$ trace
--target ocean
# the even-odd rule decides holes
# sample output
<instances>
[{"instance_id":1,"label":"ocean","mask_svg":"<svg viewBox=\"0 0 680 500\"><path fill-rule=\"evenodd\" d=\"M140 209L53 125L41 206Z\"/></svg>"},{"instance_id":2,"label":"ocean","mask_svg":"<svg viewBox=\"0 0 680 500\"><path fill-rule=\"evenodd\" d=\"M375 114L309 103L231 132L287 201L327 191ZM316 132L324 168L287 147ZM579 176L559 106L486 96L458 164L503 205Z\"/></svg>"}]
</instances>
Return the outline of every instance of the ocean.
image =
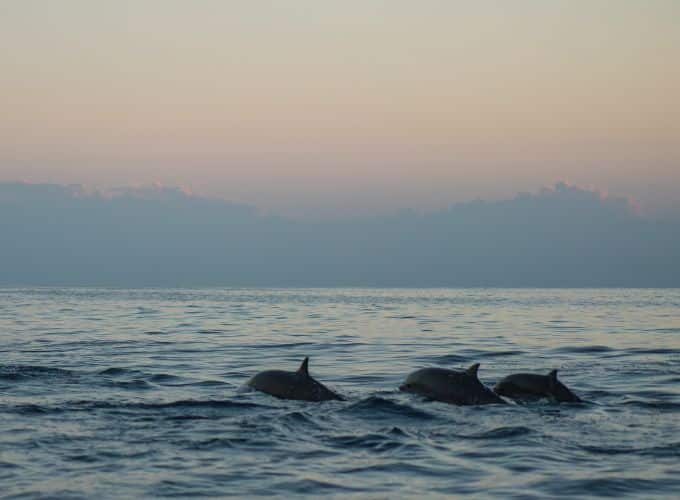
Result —
<instances>
[{"instance_id":1,"label":"ocean","mask_svg":"<svg viewBox=\"0 0 680 500\"><path fill-rule=\"evenodd\" d=\"M680 496L680 289L166 289L0 288L0 497L5 498L76 498L235 497L446 498L455 497L500 498L610 497L667 498ZM479 377L489 387L505 375L518 372L546 373L556 368L562 381L585 402L560 404L544 400L531 403L457 407L397 391L409 371L428 366L462 368L480 362ZM259 371L272 368L295 370L307 355L312 376L346 397L346 401L314 402L286 401L243 389L244 381Z\"/></svg>"}]
</instances>

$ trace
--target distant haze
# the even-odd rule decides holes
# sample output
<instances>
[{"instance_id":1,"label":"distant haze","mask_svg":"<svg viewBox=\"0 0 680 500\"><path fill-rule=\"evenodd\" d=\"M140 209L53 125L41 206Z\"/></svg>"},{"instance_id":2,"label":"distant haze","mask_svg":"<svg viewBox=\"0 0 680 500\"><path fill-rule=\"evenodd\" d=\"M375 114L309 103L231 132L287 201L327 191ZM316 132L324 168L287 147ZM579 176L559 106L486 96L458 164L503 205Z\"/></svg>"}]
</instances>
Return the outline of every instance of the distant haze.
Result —
<instances>
[{"instance_id":1,"label":"distant haze","mask_svg":"<svg viewBox=\"0 0 680 500\"><path fill-rule=\"evenodd\" d=\"M675 0L551 0L412 1L398 0L294 1L74 0L4 0L0 6L0 181L79 183L106 189L121 185L160 183L181 186L200 194L250 204L274 213L314 218L355 214L385 214L400 208L432 210L477 197L501 199L563 179L578 185L597 186L638 199L644 211L680 204L680 3Z\"/></svg>"},{"instance_id":2,"label":"distant haze","mask_svg":"<svg viewBox=\"0 0 680 500\"><path fill-rule=\"evenodd\" d=\"M445 210L422 213L404 211L390 215L322 221L299 220L263 215L251 207L191 195L174 188L153 187L121 190L115 193L88 192L79 186L0 183L0 286L25 285L189 286L436 286L640 286L649 287L680 286L680 214L662 218L640 215L630 200L561 183L553 187L496 202L475 201L453 205Z\"/></svg>"}]
</instances>

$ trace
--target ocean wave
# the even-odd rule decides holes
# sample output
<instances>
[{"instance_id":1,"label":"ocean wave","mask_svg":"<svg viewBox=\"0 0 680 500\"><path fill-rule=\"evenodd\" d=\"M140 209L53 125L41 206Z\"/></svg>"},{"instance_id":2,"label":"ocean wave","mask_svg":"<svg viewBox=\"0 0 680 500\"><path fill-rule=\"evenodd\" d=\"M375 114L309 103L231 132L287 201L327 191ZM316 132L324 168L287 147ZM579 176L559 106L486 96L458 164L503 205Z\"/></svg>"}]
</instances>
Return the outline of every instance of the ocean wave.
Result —
<instances>
[{"instance_id":1,"label":"ocean wave","mask_svg":"<svg viewBox=\"0 0 680 500\"><path fill-rule=\"evenodd\" d=\"M128 403L121 405L126 408L136 408L144 410L183 409L257 409L272 408L269 406L257 403L225 400L180 400L178 401L159 403Z\"/></svg>"},{"instance_id":2,"label":"ocean wave","mask_svg":"<svg viewBox=\"0 0 680 500\"><path fill-rule=\"evenodd\" d=\"M651 479L635 477L629 475L596 478L572 479L565 478L538 481L533 486L560 497L569 496L599 496L608 497L637 494L647 497L653 493L667 493L676 489L680 484L680 480L662 479Z\"/></svg>"},{"instance_id":3,"label":"ocean wave","mask_svg":"<svg viewBox=\"0 0 680 500\"><path fill-rule=\"evenodd\" d=\"M26 414L45 414L58 412L73 411L79 412L101 410L118 410L151 412L156 411L161 414L167 410L246 410L269 409L273 407L257 403L225 400L182 400L167 402L137 402L94 400L76 400L50 405L28 404L4 405L2 411Z\"/></svg>"},{"instance_id":4,"label":"ocean wave","mask_svg":"<svg viewBox=\"0 0 680 500\"><path fill-rule=\"evenodd\" d=\"M118 381L120 380L111 381L107 382L106 385L117 388L128 390L150 390L154 388L148 381L141 379L134 379L132 380L126 380Z\"/></svg>"},{"instance_id":5,"label":"ocean wave","mask_svg":"<svg viewBox=\"0 0 680 500\"><path fill-rule=\"evenodd\" d=\"M680 455L680 352L672 330L676 322L680 291L658 291L652 310L640 298L646 291L419 290L82 290L60 294L49 291L11 292L0 299L0 496L32 498L200 496L250 498L261 494L282 497L442 497L463 496L491 498L620 497L674 498L678 490L677 465ZM568 367L564 381L588 404L553 404L542 401L519 405L454 406L395 390L407 373L422 365L460 369L481 361L483 381L491 383L512 372L546 373L551 368ZM294 370L306 355L311 356L312 375L346 394L349 400L322 403L280 400L257 392L240 394L237 388L251 375L267 367ZM586 332L559 331L550 327L553 320L586 326ZM421 324L439 320L434 332L421 332ZM157 309L158 313L137 315L137 305ZM198 305L205 315L185 315L190 305ZM411 316L417 319L387 320L387 316Z\"/></svg>"},{"instance_id":6,"label":"ocean wave","mask_svg":"<svg viewBox=\"0 0 680 500\"><path fill-rule=\"evenodd\" d=\"M580 448L590 453L608 455L633 455L659 457L680 457L680 441L675 442L664 445L648 447L611 447L587 445L581 445Z\"/></svg>"},{"instance_id":7,"label":"ocean wave","mask_svg":"<svg viewBox=\"0 0 680 500\"><path fill-rule=\"evenodd\" d=\"M389 399L376 396L370 396L343 409L342 412L367 417L373 419L382 419L386 417L403 417L424 420L430 420L437 417L427 412L406 404L398 403Z\"/></svg>"},{"instance_id":8,"label":"ocean wave","mask_svg":"<svg viewBox=\"0 0 680 500\"><path fill-rule=\"evenodd\" d=\"M635 349L631 350L633 352L637 354L680 354L680 349L664 348L643 348L639 349ZM680 332L680 329L677 330Z\"/></svg>"},{"instance_id":9,"label":"ocean wave","mask_svg":"<svg viewBox=\"0 0 680 500\"><path fill-rule=\"evenodd\" d=\"M0 368L0 380L17 381L41 378L71 378L76 376L76 372L65 369L41 366L27 365L2 365Z\"/></svg>"},{"instance_id":10,"label":"ocean wave","mask_svg":"<svg viewBox=\"0 0 680 500\"><path fill-rule=\"evenodd\" d=\"M99 371L98 374L108 376L117 376L130 373L130 370L125 368L117 367L112 367Z\"/></svg>"},{"instance_id":11,"label":"ocean wave","mask_svg":"<svg viewBox=\"0 0 680 500\"><path fill-rule=\"evenodd\" d=\"M634 399L630 399L619 403L625 406L630 406L648 409L661 410L676 411L680 411L680 402L669 401L649 400Z\"/></svg>"},{"instance_id":12,"label":"ocean wave","mask_svg":"<svg viewBox=\"0 0 680 500\"><path fill-rule=\"evenodd\" d=\"M17 404L13 405L6 405L2 407L2 411L8 413L13 413L26 416L40 416L55 413L59 413L64 411L64 408L46 406L37 404Z\"/></svg>"},{"instance_id":13,"label":"ocean wave","mask_svg":"<svg viewBox=\"0 0 680 500\"><path fill-rule=\"evenodd\" d=\"M429 436L436 439L449 438L469 440L486 440L507 439L529 435L535 431L528 427L524 426L500 426L494 428L469 434L464 434L453 431L445 430L436 430L428 433Z\"/></svg>"},{"instance_id":14,"label":"ocean wave","mask_svg":"<svg viewBox=\"0 0 680 500\"><path fill-rule=\"evenodd\" d=\"M0 380L11 382L18 382L35 379L44 379L61 382L65 380L71 383L76 382L85 385L90 384L94 385L103 384L113 387L144 388L152 388L150 384L169 385L184 385L215 386L226 385L226 382L218 380L196 380L192 381L178 375L167 373L149 373L135 368L117 367L112 367L95 371L82 371L60 368L35 365L5 365L0 367Z\"/></svg>"},{"instance_id":15,"label":"ocean wave","mask_svg":"<svg viewBox=\"0 0 680 500\"><path fill-rule=\"evenodd\" d=\"M279 494L282 492L286 492L294 494L304 494L317 496L321 494L342 493L359 492L365 490L360 487L352 486L346 483L334 482L326 480L319 480L306 478L297 480L279 482L274 484L271 491Z\"/></svg>"},{"instance_id":16,"label":"ocean wave","mask_svg":"<svg viewBox=\"0 0 680 500\"><path fill-rule=\"evenodd\" d=\"M557 353L585 354L596 353L605 353L615 351L610 347L602 345L588 345L586 346L565 346L552 349L552 352Z\"/></svg>"},{"instance_id":17,"label":"ocean wave","mask_svg":"<svg viewBox=\"0 0 680 500\"><path fill-rule=\"evenodd\" d=\"M451 477L453 473L453 470L429 466L424 464L408 460L400 460L396 459L394 460L382 461L378 463L371 463L360 465L355 465L337 470L337 474L394 474L398 476L404 475L415 474L419 477L442 477L446 476Z\"/></svg>"},{"instance_id":18,"label":"ocean wave","mask_svg":"<svg viewBox=\"0 0 680 500\"><path fill-rule=\"evenodd\" d=\"M493 439L504 439L528 435L534 432L530 428L522 426L504 426L473 434L467 435L459 435L457 436L466 439L478 439L482 440Z\"/></svg>"},{"instance_id":19,"label":"ocean wave","mask_svg":"<svg viewBox=\"0 0 680 500\"><path fill-rule=\"evenodd\" d=\"M324 441L333 446L344 449L352 449L357 448L364 449L379 453L389 452L396 449L400 448L403 444L402 440L400 436L396 438L392 435L379 433L365 433L367 434L355 435L351 434L347 435L334 436L326 438Z\"/></svg>"}]
</instances>

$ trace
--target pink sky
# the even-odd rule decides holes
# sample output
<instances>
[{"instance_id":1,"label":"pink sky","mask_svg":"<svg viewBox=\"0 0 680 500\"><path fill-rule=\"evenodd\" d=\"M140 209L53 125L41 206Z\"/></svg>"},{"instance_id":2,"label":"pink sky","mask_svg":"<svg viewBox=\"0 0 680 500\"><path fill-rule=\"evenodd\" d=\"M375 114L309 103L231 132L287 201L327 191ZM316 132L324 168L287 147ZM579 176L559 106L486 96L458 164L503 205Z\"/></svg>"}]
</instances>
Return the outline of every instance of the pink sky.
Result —
<instances>
[{"instance_id":1,"label":"pink sky","mask_svg":"<svg viewBox=\"0 0 680 500\"><path fill-rule=\"evenodd\" d=\"M680 3L670 0L495 1L467 2L348 1L344 2L156 1L135 2L9 0L0 5L0 181L82 183L100 187L159 182L290 214L375 212L407 207L431 208L477 197L503 197L563 180L633 196L650 208L680 201Z\"/></svg>"}]
</instances>

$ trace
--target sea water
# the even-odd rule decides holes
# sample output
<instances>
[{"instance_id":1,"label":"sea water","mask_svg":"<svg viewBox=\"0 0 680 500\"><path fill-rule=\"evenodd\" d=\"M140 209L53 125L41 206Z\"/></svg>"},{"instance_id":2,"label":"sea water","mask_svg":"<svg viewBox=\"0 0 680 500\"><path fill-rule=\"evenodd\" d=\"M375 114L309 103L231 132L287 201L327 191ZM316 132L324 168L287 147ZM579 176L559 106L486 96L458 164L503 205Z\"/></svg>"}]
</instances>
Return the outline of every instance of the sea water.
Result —
<instances>
[{"instance_id":1,"label":"sea water","mask_svg":"<svg viewBox=\"0 0 680 500\"><path fill-rule=\"evenodd\" d=\"M92 498L322 496L374 498L441 497L555 498L560 496L669 498L680 494L680 290L643 289L163 289L0 288L0 495L7 498ZM508 373L527 372L544 374L557 367L560 379L586 402L579 404L558 404L545 400L534 403L457 407L397 391L408 372L427 366L462 368L481 362L479 377L489 387ZM270 368L295 370L306 355L310 357L310 374L348 399L321 403L279 400L262 393L242 391L243 383L256 372Z\"/></svg>"}]
</instances>

